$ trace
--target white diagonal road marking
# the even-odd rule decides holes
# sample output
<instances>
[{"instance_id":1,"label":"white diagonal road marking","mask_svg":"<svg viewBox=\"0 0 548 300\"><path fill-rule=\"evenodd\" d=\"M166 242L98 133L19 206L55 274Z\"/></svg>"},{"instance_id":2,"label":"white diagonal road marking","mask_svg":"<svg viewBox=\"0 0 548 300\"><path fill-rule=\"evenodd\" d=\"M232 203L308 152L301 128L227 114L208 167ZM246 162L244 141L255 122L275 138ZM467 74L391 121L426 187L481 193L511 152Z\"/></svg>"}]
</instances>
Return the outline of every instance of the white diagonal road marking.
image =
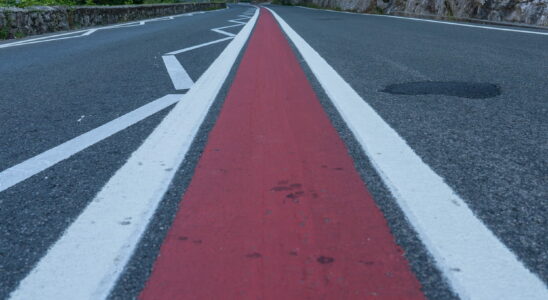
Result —
<instances>
[{"instance_id":1,"label":"white diagonal road marking","mask_svg":"<svg viewBox=\"0 0 548 300\"><path fill-rule=\"evenodd\" d=\"M226 41L235 37L235 34L222 30L222 29L235 27L244 25L247 23L239 21L242 20L249 19L249 17L245 17L241 18L229 20L227 22L238 23L235 25L231 25L213 28L210 30L228 37L188 47L167 53L162 56L165 65L169 75L176 90L189 89L194 83L182 65L177 59L175 55L193 50L218 43Z\"/></svg>"},{"instance_id":2,"label":"white diagonal road marking","mask_svg":"<svg viewBox=\"0 0 548 300\"><path fill-rule=\"evenodd\" d=\"M184 95L173 94L175 95L166 95L122 116L68 141L5 170L0 173L0 192L1 192L22 181L64 160L106 138L158 112L179 101Z\"/></svg>"}]
</instances>

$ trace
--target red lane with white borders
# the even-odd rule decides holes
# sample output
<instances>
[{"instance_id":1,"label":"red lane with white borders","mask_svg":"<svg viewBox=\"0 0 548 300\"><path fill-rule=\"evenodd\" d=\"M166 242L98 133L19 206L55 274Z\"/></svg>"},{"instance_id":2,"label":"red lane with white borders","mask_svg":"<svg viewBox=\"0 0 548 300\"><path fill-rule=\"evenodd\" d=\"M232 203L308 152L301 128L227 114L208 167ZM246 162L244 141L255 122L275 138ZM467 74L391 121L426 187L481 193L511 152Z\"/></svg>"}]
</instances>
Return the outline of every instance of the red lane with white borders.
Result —
<instances>
[{"instance_id":1,"label":"red lane with white borders","mask_svg":"<svg viewBox=\"0 0 548 300\"><path fill-rule=\"evenodd\" d=\"M360 299L378 297L385 299L423 299L419 283L411 271L401 249L396 245L384 219L356 170L344 144L329 120L289 45L271 14L263 9L216 124L212 131L191 183L183 198L181 207L161 249L152 274L141 294L141 299Z\"/></svg>"}]
</instances>

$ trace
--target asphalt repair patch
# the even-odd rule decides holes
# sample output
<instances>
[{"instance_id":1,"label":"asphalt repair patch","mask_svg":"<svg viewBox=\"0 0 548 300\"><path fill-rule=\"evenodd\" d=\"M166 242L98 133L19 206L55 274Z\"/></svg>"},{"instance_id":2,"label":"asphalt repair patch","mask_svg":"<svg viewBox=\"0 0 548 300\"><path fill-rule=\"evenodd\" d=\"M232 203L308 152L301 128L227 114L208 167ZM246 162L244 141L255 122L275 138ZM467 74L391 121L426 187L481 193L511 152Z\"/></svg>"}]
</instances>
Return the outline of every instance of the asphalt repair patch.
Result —
<instances>
[{"instance_id":1,"label":"asphalt repair patch","mask_svg":"<svg viewBox=\"0 0 548 300\"><path fill-rule=\"evenodd\" d=\"M463 82L453 81L445 82L435 81L422 81L418 82L412 82L388 85L382 92L400 95L440 95L462 97L462 98L479 99L491 98L501 94L500 87L494 84L488 83Z\"/></svg>"}]
</instances>

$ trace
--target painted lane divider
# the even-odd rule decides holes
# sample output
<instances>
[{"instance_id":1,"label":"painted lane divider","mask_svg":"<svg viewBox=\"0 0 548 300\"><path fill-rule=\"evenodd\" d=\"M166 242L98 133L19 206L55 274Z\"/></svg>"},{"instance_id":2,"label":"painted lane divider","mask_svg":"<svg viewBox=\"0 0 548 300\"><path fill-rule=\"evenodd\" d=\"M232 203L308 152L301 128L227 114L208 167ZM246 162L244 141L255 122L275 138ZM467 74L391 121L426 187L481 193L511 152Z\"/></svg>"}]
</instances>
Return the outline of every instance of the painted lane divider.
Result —
<instances>
[{"instance_id":1,"label":"painted lane divider","mask_svg":"<svg viewBox=\"0 0 548 300\"><path fill-rule=\"evenodd\" d=\"M182 99L185 95L174 94L162 97L94 129L22 162L5 170L0 173L0 192L5 190L66 159L87 148L134 124L176 103Z\"/></svg>"},{"instance_id":2,"label":"painted lane divider","mask_svg":"<svg viewBox=\"0 0 548 300\"><path fill-rule=\"evenodd\" d=\"M238 19L227 20L228 22L237 23L236 25L223 26L210 29L212 31L224 35L228 37L188 47L167 53L162 56L165 65L174 87L177 90L189 89L194 83L181 63L175 56L175 55L197 49L222 42L232 39L236 35L221 29L223 29L246 25L246 22L239 21L251 18L246 16Z\"/></svg>"},{"instance_id":3,"label":"painted lane divider","mask_svg":"<svg viewBox=\"0 0 548 300\"><path fill-rule=\"evenodd\" d=\"M141 299L282 299L286 300L309 299L423 299L420 287L390 233L383 216L366 189L344 145L323 109L282 32L268 11L263 10L213 130L209 134L207 143L173 224L165 240Z\"/></svg>"},{"instance_id":4,"label":"painted lane divider","mask_svg":"<svg viewBox=\"0 0 548 300\"><path fill-rule=\"evenodd\" d=\"M362 147L380 176L395 198L401 208L455 291L463 299L548 299L548 290L541 280L527 269L523 265L509 249L495 237L491 231L478 219L466 204L409 146L402 137L383 120L375 111L320 55L279 16L271 10L280 25L301 54L319 82Z\"/></svg>"},{"instance_id":5,"label":"painted lane divider","mask_svg":"<svg viewBox=\"0 0 548 300\"><path fill-rule=\"evenodd\" d=\"M177 169L184 158L205 116L227 77L238 55L250 34L257 18L258 11L185 95L185 100L178 103L131 156L123 167L118 170L108 182L35 267L11 294L9 299L44 299L71 300L102 299L106 298L133 252L150 219L168 187Z\"/></svg>"}]
</instances>

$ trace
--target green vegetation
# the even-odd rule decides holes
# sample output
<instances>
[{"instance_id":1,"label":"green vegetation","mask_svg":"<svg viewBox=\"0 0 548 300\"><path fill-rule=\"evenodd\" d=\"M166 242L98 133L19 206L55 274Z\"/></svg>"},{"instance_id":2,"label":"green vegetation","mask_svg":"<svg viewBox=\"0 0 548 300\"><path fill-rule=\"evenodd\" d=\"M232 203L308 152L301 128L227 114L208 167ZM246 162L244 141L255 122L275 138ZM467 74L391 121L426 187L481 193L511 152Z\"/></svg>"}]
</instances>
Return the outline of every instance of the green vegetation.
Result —
<instances>
[{"instance_id":1,"label":"green vegetation","mask_svg":"<svg viewBox=\"0 0 548 300\"><path fill-rule=\"evenodd\" d=\"M371 14L376 14L383 15L384 13L384 12L380 7L376 6L375 7L373 10L374 11L368 12Z\"/></svg>"},{"instance_id":2,"label":"green vegetation","mask_svg":"<svg viewBox=\"0 0 548 300\"><path fill-rule=\"evenodd\" d=\"M310 1L303 1L295 5L306 7L317 9L329 10L338 11L343 11L340 7L326 7L318 5ZM291 6L293 5L290 0L273 0L272 4ZM376 6L371 10L366 12L368 13L373 14L384 14L384 12L380 7ZM354 9L349 9L344 11L349 12L360 13L363 11L359 11Z\"/></svg>"},{"instance_id":3,"label":"green vegetation","mask_svg":"<svg viewBox=\"0 0 548 300\"><path fill-rule=\"evenodd\" d=\"M87 5L121 5L144 4L174 3L197 2L202 2L204 1L168 0L0 0L0 6L22 7L37 6L64 6ZM213 0L207 2L225 2L223 1Z\"/></svg>"},{"instance_id":4,"label":"green vegetation","mask_svg":"<svg viewBox=\"0 0 548 300\"><path fill-rule=\"evenodd\" d=\"M42 6L65 5L75 5L75 1L73 0L0 0L0 6L12 6L19 7L38 6L38 5Z\"/></svg>"},{"instance_id":5,"label":"green vegetation","mask_svg":"<svg viewBox=\"0 0 548 300\"><path fill-rule=\"evenodd\" d=\"M4 28L0 28L0 40L7 39L9 35L9 33L5 27Z\"/></svg>"},{"instance_id":6,"label":"green vegetation","mask_svg":"<svg viewBox=\"0 0 548 300\"><path fill-rule=\"evenodd\" d=\"M281 5L292 6L292 4L290 0L273 0L272 3L273 4Z\"/></svg>"}]
</instances>

